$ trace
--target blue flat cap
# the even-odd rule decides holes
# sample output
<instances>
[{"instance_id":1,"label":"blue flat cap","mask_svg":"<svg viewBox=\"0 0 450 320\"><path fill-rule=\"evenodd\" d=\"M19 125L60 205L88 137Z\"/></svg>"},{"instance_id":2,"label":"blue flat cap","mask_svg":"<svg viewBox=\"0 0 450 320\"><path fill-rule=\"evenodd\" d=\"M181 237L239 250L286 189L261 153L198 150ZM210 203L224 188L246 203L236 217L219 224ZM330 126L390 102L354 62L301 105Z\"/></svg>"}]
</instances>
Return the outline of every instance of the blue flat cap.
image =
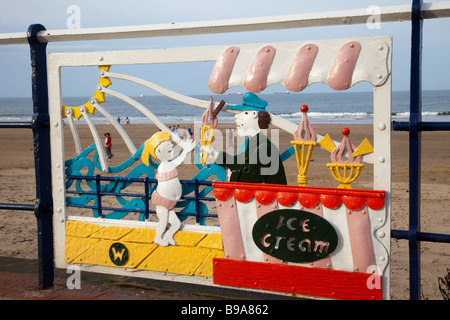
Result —
<instances>
[{"instance_id":1,"label":"blue flat cap","mask_svg":"<svg viewBox=\"0 0 450 320\"><path fill-rule=\"evenodd\" d=\"M250 92L248 92L243 95L243 100L242 104L238 105L229 105L225 108L228 109L244 111L266 111L265 109L267 105L266 101L261 99L257 96Z\"/></svg>"}]
</instances>

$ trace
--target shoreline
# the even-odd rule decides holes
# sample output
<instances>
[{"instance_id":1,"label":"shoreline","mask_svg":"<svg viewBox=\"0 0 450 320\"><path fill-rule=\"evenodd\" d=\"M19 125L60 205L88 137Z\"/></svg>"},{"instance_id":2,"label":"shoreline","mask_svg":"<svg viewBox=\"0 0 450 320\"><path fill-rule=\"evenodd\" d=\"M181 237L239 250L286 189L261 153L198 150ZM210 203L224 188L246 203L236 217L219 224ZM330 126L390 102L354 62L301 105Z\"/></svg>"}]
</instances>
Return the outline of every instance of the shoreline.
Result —
<instances>
[{"instance_id":1,"label":"shoreline","mask_svg":"<svg viewBox=\"0 0 450 320\"><path fill-rule=\"evenodd\" d=\"M450 159L450 132L424 132L422 138L422 219L421 223L423 232L448 233L449 224L448 213L448 196L450 192L450 164L442 159ZM35 186L32 130L10 129L2 129L0 137L0 202L9 203L35 203ZM35 216L31 213L10 211L2 211L0 215L0 256L33 259L37 259L37 233ZM407 132L392 132L392 229L408 230L409 189L408 168L409 146ZM437 279L444 276L450 264L449 244L422 242L421 250L422 272L422 287L424 298L442 300L442 296L439 291ZM391 239L391 277L392 299L409 299L409 278L408 244L406 240ZM308 186L336 187L336 182L324 164L329 161L329 152L315 148L308 172ZM110 132L113 138L113 143L111 165L116 165L130 157L130 153L114 128L110 125L96 125L102 143L104 132ZM137 148L158 129L152 124L123 126ZM366 136L372 144L372 125L350 124L350 139L356 147ZM313 124L314 131L322 135L328 133L334 141L339 141L343 138L341 132L343 125L333 124ZM288 176L288 184L295 185L298 171L294 157L285 161L285 169ZM362 175L352 187L370 190L371 170L369 165L364 168ZM88 125L76 125L83 149L93 143ZM69 126L64 128L66 160L72 157L76 154ZM280 150L283 151L291 145L292 135L280 130L279 135ZM189 169L186 164L180 177L189 179L196 167ZM217 127L222 130L234 128L234 123L222 123Z\"/></svg>"}]
</instances>

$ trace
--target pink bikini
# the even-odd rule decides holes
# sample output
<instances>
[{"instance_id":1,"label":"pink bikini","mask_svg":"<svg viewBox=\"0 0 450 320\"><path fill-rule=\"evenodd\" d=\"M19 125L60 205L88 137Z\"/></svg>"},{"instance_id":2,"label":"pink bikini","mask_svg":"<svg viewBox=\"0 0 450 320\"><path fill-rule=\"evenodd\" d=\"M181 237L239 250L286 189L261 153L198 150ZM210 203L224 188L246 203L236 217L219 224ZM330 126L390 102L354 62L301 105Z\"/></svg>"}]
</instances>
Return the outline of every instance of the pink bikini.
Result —
<instances>
[{"instance_id":1,"label":"pink bikini","mask_svg":"<svg viewBox=\"0 0 450 320\"><path fill-rule=\"evenodd\" d=\"M177 169L174 169L168 172L160 173L158 173L156 174L156 178L157 180L162 182L163 181L167 181L174 178L178 176L178 172Z\"/></svg>"},{"instance_id":2,"label":"pink bikini","mask_svg":"<svg viewBox=\"0 0 450 320\"><path fill-rule=\"evenodd\" d=\"M156 189L152 194L151 197L151 202L155 205L159 205L163 206L169 210L173 209L175 206L178 200L174 200L168 199L159 195L159 194ZM156 179L160 182L167 181L177 177L179 172L175 169L171 170L171 171L163 173L157 173L156 175Z\"/></svg>"}]
</instances>

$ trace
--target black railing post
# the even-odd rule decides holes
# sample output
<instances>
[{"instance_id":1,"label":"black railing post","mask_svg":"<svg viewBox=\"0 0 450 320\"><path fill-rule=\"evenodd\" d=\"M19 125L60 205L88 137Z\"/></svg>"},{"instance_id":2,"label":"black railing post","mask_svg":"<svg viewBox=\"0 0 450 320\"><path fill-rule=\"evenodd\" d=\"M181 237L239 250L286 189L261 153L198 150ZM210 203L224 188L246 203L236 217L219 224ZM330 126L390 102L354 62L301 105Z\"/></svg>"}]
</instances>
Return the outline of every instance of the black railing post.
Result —
<instances>
[{"instance_id":1,"label":"black railing post","mask_svg":"<svg viewBox=\"0 0 450 320\"><path fill-rule=\"evenodd\" d=\"M102 210L101 191L101 183L100 179L101 177L100 175L96 175L95 179L96 187L97 206L98 219L102 217Z\"/></svg>"},{"instance_id":2,"label":"black railing post","mask_svg":"<svg viewBox=\"0 0 450 320\"><path fill-rule=\"evenodd\" d=\"M53 286L54 278L53 220L51 172L50 136L49 119L49 111L47 77L46 44L38 41L37 36L38 31L46 30L41 24L33 24L28 29L27 37L30 46L30 50L32 73L32 89L33 111L32 125L33 135L36 179L36 194L35 213L37 220L38 244L38 266L39 288L45 288Z\"/></svg>"},{"instance_id":3,"label":"black railing post","mask_svg":"<svg viewBox=\"0 0 450 320\"><path fill-rule=\"evenodd\" d=\"M410 189L409 208L409 242L410 264L410 300L418 300L420 297L420 284L421 280L420 263L420 241L417 236L420 232L420 210L421 188L421 131L420 124L422 120L421 93L421 75L422 53L422 23L421 12L422 0L413 0L411 15L412 26L411 33L411 58L410 93L410 113L409 136L409 147L410 151L409 160L409 185Z\"/></svg>"}]
</instances>

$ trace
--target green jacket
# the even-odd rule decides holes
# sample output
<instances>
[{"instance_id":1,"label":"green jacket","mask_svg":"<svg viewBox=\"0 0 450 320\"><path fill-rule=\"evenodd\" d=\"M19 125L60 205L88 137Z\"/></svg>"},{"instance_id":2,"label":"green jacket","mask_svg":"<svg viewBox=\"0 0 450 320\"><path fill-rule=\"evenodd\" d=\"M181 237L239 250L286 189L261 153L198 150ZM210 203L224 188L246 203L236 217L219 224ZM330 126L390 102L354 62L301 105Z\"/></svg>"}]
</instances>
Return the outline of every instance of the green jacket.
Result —
<instances>
[{"instance_id":1,"label":"green jacket","mask_svg":"<svg viewBox=\"0 0 450 320\"><path fill-rule=\"evenodd\" d=\"M221 151L216 160L216 164L223 166L231 170L231 174L230 181L235 182L267 183L270 184L287 184L284 167L280 157L278 148L261 132L256 135L247 139L244 143L246 143L245 150L235 155L230 155Z\"/></svg>"}]
</instances>

